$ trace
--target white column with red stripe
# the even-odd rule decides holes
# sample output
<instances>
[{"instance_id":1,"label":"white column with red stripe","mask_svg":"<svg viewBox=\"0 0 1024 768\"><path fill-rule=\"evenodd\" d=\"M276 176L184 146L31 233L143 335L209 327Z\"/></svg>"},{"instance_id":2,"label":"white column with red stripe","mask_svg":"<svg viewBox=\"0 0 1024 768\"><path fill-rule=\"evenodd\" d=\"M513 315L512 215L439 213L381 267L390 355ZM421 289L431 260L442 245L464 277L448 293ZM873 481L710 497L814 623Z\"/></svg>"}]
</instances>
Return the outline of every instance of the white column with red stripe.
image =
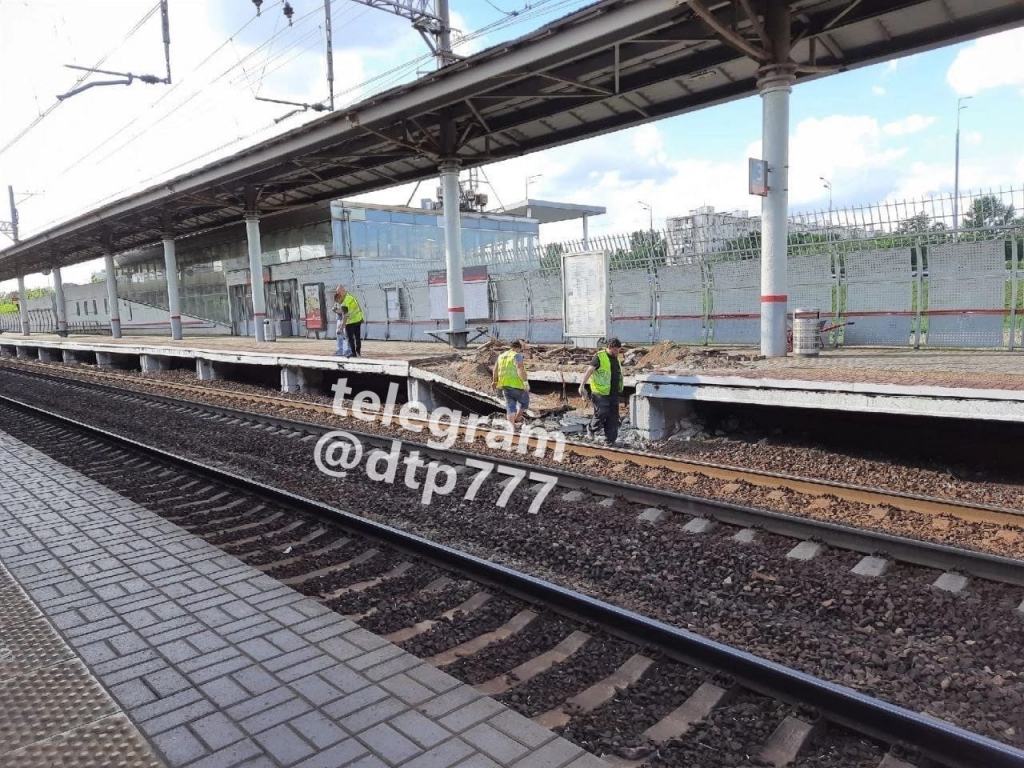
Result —
<instances>
[{"instance_id":1,"label":"white column with red stripe","mask_svg":"<svg viewBox=\"0 0 1024 768\"><path fill-rule=\"evenodd\" d=\"M177 340L182 339L182 329L180 307L178 276L175 247L175 239L171 236L165 236L162 240L164 255L170 325L172 339Z\"/></svg>"},{"instance_id":2,"label":"white column with red stripe","mask_svg":"<svg viewBox=\"0 0 1024 768\"><path fill-rule=\"evenodd\" d=\"M68 326L67 319L67 308L60 267L53 267L53 279L57 317L57 327L58 333L62 335L66 334Z\"/></svg>"},{"instance_id":3,"label":"white column with red stripe","mask_svg":"<svg viewBox=\"0 0 1024 768\"><path fill-rule=\"evenodd\" d=\"M119 314L119 309L114 261L113 254L108 251L104 253L106 280L106 286L112 338L121 338L121 320ZM179 334L176 338L180 338L180 321L179 324Z\"/></svg>"},{"instance_id":4,"label":"white column with red stripe","mask_svg":"<svg viewBox=\"0 0 1024 768\"><path fill-rule=\"evenodd\" d=\"M440 167L440 174L442 185L443 211L445 238L446 272L449 327L449 343L455 348L463 348L467 345L462 259L462 232L460 206L459 168L460 164L458 160L445 160Z\"/></svg>"},{"instance_id":5,"label":"white column with red stripe","mask_svg":"<svg viewBox=\"0 0 1024 768\"><path fill-rule=\"evenodd\" d=\"M255 338L257 342L266 342L265 336L264 321L266 317L266 302L263 281L262 254L260 235L259 218L258 213L248 212L245 216L248 250L254 326L255 324Z\"/></svg>"},{"instance_id":6,"label":"white column with red stripe","mask_svg":"<svg viewBox=\"0 0 1024 768\"><path fill-rule=\"evenodd\" d=\"M23 336L30 336L30 324L28 312L28 299L26 293L25 279L23 275L17 276L18 286L18 303Z\"/></svg>"}]
</instances>

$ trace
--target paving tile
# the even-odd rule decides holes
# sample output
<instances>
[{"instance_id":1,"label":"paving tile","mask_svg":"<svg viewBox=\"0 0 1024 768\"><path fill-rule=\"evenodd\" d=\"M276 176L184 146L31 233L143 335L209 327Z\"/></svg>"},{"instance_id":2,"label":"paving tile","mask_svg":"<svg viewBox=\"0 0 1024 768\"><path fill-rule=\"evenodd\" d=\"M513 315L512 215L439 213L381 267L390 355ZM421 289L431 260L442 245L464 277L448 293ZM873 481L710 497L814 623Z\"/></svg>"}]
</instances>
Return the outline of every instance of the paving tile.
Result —
<instances>
[{"instance_id":1,"label":"paving tile","mask_svg":"<svg viewBox=\"0 0 1024 768\"><path fill-rule=\"evenodd\" d=\"M452 734L438 724L415 711L407 711L389 720L389 724L406 736L424 748L431 748L451 738Z\"/></svg>"},{"instance_id":2,"label":"paving tile","mask_svg":"<svg viewBox=\"0 0 1024 768\"><path fill-rule=\"evenodd\" d=\"M172 766L183 766L207 755L208 751L198 739L183 726L163 733L152 738L152 742Z\"/></svg>"},{"instance_id":3,"label":"paving tile","mask_svg":"<svg viewBox=\"0 0 1024 768\"><path fill-rule=\"evenodd\" d=\"M244 738L244 733L239 729L222 712L216 712L192 722L189 727L211 751L217 751Z\"/></svg>"},{"instance_id":4,"label":"paving tile","mask_svg":"<svg viewBox=\"0 0 1024 768\"><path fill-rule=\"evenodd\" d=\"M318 749L324 749L347 738L348 734L320 712L312 711L292 721L291 726Z\"/></svg>"},{"instance_id":5,"label":"paving tile","mask_svg":"<svg viewBox=\"0 0 1024 768\"><path fill-rule=\"evenodd\" d=\"M462 739L485 753L490 757L503 764L507 764L524 756L529 752L528 748L497 730L482 722L460 735Z\"/></svg>"},{"instance_id":6,"label":"paving tile","mask_svg":"<svg viewBox=\"0 0 1024 768\"><path fill-rule=\"evenodd\" d=\"M389 763L398 764L420 753L422 749L386 723L381 723L359 734L357 738L371 750Z\"/></svg>"},{"instance_id":7,"label":"paving tile","mask_svg":"<svg viewBox=\"0 0 1024 768\"><path fill-rule=\"evenodd\" d=\"M283 766L289 766L316 753L315 749L298 735L286 724L280 724L256 736L255 740L276 760Z\"/></svg>"},{"instance_id":8,"label":"paving tile","mask_svg":"<svg viewBox=\"0 0 1024 768\"><path fill-rule=\"evenodd\" d=\"M361 763L364 756L370 757L367 748L355 739L348 739L313 756L297 764L294 768L356 768L358 759ZM371 768L371 763L364 763L364 768ZM384 768L389 768L385 763L378 763Z\"/></svg>"}]
</instances>

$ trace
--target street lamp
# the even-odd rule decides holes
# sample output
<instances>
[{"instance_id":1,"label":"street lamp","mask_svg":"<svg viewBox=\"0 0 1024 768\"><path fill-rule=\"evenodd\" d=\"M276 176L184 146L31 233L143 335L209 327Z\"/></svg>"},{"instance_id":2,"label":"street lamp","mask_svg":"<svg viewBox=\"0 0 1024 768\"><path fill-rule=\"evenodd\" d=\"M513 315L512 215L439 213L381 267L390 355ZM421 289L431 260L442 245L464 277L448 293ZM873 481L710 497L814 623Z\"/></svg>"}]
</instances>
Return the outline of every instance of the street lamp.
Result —
<instances>
[{"instance_id":1,"label":"street lamp","mask_svg":"<svg viewBox=\"0 0 1024 768\"><path fill-rule=\"evenodd\" d=\"M650 226L650 230L653 234L653 209L651 204L641 201L637 202L649 212Z\"/></svg>"},{"instance_id":2,"label":"street lamp","mask_svg":"<svg viewBox=\"0 0 1024 768\"><path fill-rule=\"evenodd\" d=\"M954 240L957 236L958 232L959 196L959 158L960 136L960 113L968 107L962 102L972 99L971 95L958 98L955 143L955 174L954 189L953 212L953 232Z\"/></svg>"},{"instance_id":3,"label":"street lamp","mask_svg":"<svg viewBox=\"0 0 1024 768\"><path fill-rule=\"evenodd\" d=\"M828 189L829 195L828 220L828 228L830 233L832 222L833 201L832 196L832 182L823 176L818 177L823 183L824 188Z\"/></svg>"},{"instance_id":4,"label":"street lamp","mask_svg":"<svg viewBox=\"0 0 1024 768\"><path fill-rule=\"evenodd\" d=\"M534 174L536 175L527 176L525 182L525 199L528 205L529 201L529 187L531 182L540 178L545 174Z\"/></svg>"}]
</instances>

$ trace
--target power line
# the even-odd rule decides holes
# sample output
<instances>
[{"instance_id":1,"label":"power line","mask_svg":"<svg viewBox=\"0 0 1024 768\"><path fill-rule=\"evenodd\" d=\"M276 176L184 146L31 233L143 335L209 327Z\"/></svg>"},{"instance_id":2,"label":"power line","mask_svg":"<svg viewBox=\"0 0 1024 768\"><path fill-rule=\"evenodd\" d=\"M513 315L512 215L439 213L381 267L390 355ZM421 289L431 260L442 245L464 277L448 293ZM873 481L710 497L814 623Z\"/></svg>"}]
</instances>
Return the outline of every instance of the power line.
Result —
<instances>
[{"instance_id":1,"label":"power line","mask_svg":"<svg viewBox=\"0 0 1024 768\"><path fill-rule=\"evenodd\" d=\"M140 29L143 24L159 10L160 4L158 3L147 12L112 49L105 54L93 65L93 69L101 67L111 55L121 48L124 44L130 38ZM0 149L0 156L16 144L58 107L62 102L59 98L12 139ZM74 84L72 88L77 88L92 74L86 71Z\"/></svg>"}]
</instances>

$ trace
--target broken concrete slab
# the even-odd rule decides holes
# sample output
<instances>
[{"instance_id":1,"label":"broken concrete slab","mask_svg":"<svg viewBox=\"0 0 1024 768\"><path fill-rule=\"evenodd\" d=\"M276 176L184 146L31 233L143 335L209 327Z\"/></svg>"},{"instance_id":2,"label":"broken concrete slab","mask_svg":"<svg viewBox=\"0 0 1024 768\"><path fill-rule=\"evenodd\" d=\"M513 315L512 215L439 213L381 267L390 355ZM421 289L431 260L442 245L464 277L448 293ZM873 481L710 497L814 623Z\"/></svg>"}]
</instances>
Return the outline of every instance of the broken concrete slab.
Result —
<instances>
[{"instance_id":1,"label":"broken concrete slab","mask_svg":"<svg viewBox=\"0 0 1024 768\"><path fill-rule=\"evenodd\" d=\"M616 506L617 502L615 497L608 496L610 497L606 497L599 502L598 501L598 506L606 508L610 508Z\"/></svg>"},{"instance_id":2,"label":"broken concrete slab","mask_svg":"<svg viewBox=\"0 0 1024 768\"><path fill-rule=\"evenodd\" d=\"M761 534L758 530L751 528L747 528L739 531L732 537L735 542L742 543L752 543L756 541L760 538Z\"/></svg>"},{"instance_id":3,"label":"broken concrete slab","mask_svg":"<svg viewBox=\"0 0 1024 768\"><path fill-rule=\"evenodd\" d=\"M583 501L586 499L586 494L577 490L566 492L561 498L565 501L575 503Z\"/></svg>"}]
</instances>

